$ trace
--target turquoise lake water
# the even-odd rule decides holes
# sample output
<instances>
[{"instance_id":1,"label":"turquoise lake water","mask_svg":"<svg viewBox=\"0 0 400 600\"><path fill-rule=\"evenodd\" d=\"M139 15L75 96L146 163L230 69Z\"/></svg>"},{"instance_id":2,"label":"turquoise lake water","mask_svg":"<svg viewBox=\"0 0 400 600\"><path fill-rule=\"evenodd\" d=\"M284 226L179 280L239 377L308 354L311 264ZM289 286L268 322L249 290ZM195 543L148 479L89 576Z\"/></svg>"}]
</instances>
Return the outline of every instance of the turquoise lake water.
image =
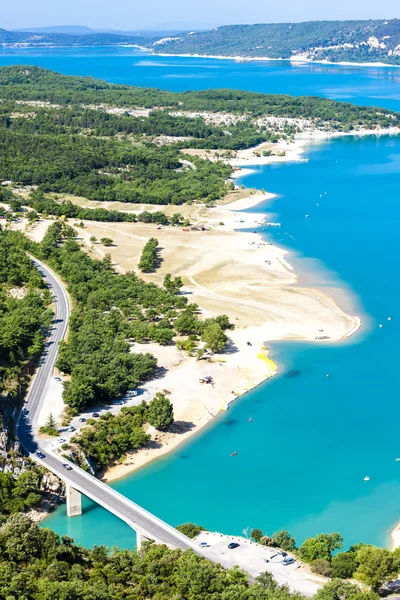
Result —
<instances>
[{"instance_id":1,"label":"turquoise lake water","mask_svg":"<svg viewBox=\"0 0 400 600\"><path fill-rule=\"evenodd\" d=\"M275 213L283 228L273 238L291 250L290 260L299 270L303 285L317 285L340 302L341 306L362 316L364 327L358 335L341 344L275 343L269 346L280 367L280 375L241 398L209 428L168 456L114 484L117 489L173 525L189 520L225 533L239 533L246 527L259 527L270 534L284 526L300 540L320 532L339 531L344 536L346 545L360 541L384 545L388 543L387 531L400 519L400 464L393 459L400 456L398 370L399 311L400 169L400 138L372 137L361 139L349 138L310 145L306 151L307 163L289 163L256 168L254 173L243 178L243 183L277 193L275 200L253 210ZM377 104L400 110L399 69L354 68L313 65L291 67L288 63L236 63L229 61L141 56L124 49L119 51L0 52L0 64L25 63L38 64L67 73L88 74L113 81L180 89L191 89L221 86L272 92L323 95L365 104ZM135 546L133 531L117 519L87 500L83 516L67 519L63 506L44 523L59 533L71 535L80 543ZM296 377L286 377L294 369L299 373ZM233 460L229 455L233 450L239 453ZM367 474L372 479L367 483L362 480Z\"/></svg>"},{"instance_id":2,"label":"turquoise lake water","mask_svg":"<svg viewBox=\"0 0 400 600\"><path fill-rule=\"evenodd\" d=\"M44 50L25 49L21 50L0 49L0 66L15 64L32 64L71 75L89 75L115 83L162 88L177 91L223 87L270 93L284 93L296 95L319 95L340 100L346 100L359 104L372 104L398 110L400 106L399 86L400 82L400 68L392 67L351 67L317 64L291 64L287 61L250 62L242 63L229 60L220 60L203 58L169 57L145 54L132 48L87 48Z\"/></svg>"}]
</instances>

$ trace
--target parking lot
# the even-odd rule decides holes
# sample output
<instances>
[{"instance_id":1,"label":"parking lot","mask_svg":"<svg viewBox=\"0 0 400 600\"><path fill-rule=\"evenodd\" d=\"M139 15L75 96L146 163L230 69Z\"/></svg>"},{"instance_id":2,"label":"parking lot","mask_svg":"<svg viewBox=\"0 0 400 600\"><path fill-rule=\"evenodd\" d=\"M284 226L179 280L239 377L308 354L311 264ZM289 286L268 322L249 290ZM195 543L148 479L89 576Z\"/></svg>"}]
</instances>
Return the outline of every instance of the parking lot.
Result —
<instances>
[{"instance_id":1,"label":"parking lot","mask_svg":"<svg viewBox=\"0 0 400 600\"><path fill-rule=\"evenodd\" d=\"M327 580L311 572L308 566L296 561L292 564L285 566L282 562L285 558L278 553L276 549L263 546L245 538L210 532L201 532L196 540L200 544L206 542L208 546L203 548L204 556L222 564L226 568L231 568L237 565L253 578L265 571L271 572L277 582L281 585L287 584L291 590L299 592L309 597L314 596L317 591ZM239 547L229 550L228 545L233 542L239 543ZM266 559L270 561L267 564Z\"/></svg>"}]
</instances>

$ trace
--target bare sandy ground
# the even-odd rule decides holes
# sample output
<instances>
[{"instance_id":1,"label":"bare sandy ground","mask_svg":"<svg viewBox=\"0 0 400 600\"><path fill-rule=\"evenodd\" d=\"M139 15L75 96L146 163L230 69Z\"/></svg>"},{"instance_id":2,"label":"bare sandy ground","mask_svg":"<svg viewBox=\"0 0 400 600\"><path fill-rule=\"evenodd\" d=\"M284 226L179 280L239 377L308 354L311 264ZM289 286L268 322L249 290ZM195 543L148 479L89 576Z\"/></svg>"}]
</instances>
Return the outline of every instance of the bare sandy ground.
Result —
<instances>
[{"instance_id":1,"label":"bare sandy ground","mask_svg":"<svg viewBox=\"0 0 400 600\"><path fill-rule=\"evenodd\" d=\"M236 168L232 176L235 179L253 171L243 168L249 166L264 165L281 162L308 160L301 157L307 142L314 137L313 134L308 134L304 138L289 142L280 141L277 145L269 142L264 142L257 146L243 150L239 150L232 153L232 156L224 156L224 152L219 150L185 149L181 151L188 155L206 158L212 161L220 160ZM272 152L270 155L263 156L264 151Z\"/></svg>"},{"instance_id":2,"label":"bare sandy ground","mask_svg":"<svg viewBox=\"0 0 400 600\"><path fill-rule=\"evenodd\" d=\"M199 361L180 352L174 347L161 347L155 344L134 345L133 352L150 351L158 358L158 364L166 369L164 376L146 385L146 399L151 399L156 392L167 390L174 407L176 427L165 435L152 430L152 444L141 452L129 455L123 464L116 465L107 470L107 481L121 477L170 451L209 422L220 410L224 410L232 400L276 373L275 364L269 358L265 344L270 340L311 340L324 335L331 341L344 338L359 327L359 319L344 313L333 300L317 289L303 288L297 284L297 276L289 263L285 260L285 251L275 246L265 243L257 233L233 231L241 227L251 228L259 225L266 213L245 213L240 211L268 200L273 195L257 193L237 200L231 204L208 209L203 206L184 207L193 224L206 226L206 231L185 231L181 228L164 227L159 230L156 225L137 223L108 223L84 222L85 228L75 227L92 256L102 258L108 252L119 272L136 271L142 249L150 237L158 237L161 263L154 273L142 275L146 280L161 284L166 273L182 276L184 284L183 291L191 301L199 305L205 317L226 313L236 328L229 333L228 351L207 361ZM91 244L89 238L94 235L98 239L109 236L116 245L106 248L100 243ZM199 379L210 374L215 382L214 386L200 384Z\"/></svg>"},{"instance_id":3,"label":"bare sandy ground","mask_svg":"<svg viewBox=\"0 0 400 600\"><path fill-rule=\"evenodd\" d=\"M165 375L146 384L145 400L149 400L159 391L167 391L174 407L175 425L171 432L161 434L151 429L152 441L148 448L129 455L124 462L107 469L107 481L121 477L171 450L208 423L221 410L225 410L231 401L276 373L276 366L268 357L267 343L271 340L315 340L321 337L330 341L340 340L354 333L360 325L359 318L345 314L335 302L319 290L298 286L296 273L286 259L284 250L263 241L260 234L248 231L268 220L265 213L241 212L273 198L272 194L243 190L234 190L225 201L212 208L199 205L161 208L168 214L179 212L190 219L192 225L205 227L204 231L139 223L103 223L86 221L83 228L70 221L90 254L99 259L109 253L118 272L138 271L138 264L143 247L151 236L158 238L160 264L154 273L141 275L144 279L162 285L165 274L180 275L184 284L183 291L191 302L197 303L206 318L226 313L236 328L230 332L227 350L224 354L200 361L179 351L174 347L161 347L155 344L133 345L132 352L150 351L156 356ZM254 164L255 159L270 162L277 160L300 160L305 140L292 144L275 146L274 151L285 152L285 156L255 156L263 152L263 147L243 151L236 158L237 164ZM138 213L144 210L160 210L158 206L92 202L84 199L69 198L81 206L110 208ZM42 221L32 227L27 234L39 241L43 236L50 221ZM115 245L105 248L100 242L90 243L90 236L111 238ZM214 378L214 386L198 383L206 374Z\"/></svg>"},{"instance_id":4,"label":"bare sandy ground","mask_svg":"<svg viewBox=\"0 0 400 600\"><path fill-rule=\"evenodd\" d=\"M394 550L399 547L400 547L400 523L398 523L390 532L390 536L392 540L392 550Z\"/></svg>"}]
</instances>

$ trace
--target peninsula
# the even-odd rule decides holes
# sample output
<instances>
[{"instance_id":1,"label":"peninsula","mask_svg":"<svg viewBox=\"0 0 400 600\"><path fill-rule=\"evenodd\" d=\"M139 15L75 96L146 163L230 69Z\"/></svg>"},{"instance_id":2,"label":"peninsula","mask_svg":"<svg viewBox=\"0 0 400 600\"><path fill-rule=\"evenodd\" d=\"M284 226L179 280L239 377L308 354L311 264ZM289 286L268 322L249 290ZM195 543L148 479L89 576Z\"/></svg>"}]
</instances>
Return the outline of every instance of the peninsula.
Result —
<instances>
[{"instance_id":1,"label":"peninsula","mask_svg":"<svg viewBox=\"0 0 400 600\"><path fill-rule=\"evenodd\" d=\"M54 420L79 431L59 442L65 451L80 447L99 471L109 467L106 478L119 477L168 451L201 428L237 397L277 372L268 352L267 341L287 339L310 340L320 343L342 339L357 331L361 320L344 313L333 300L317 289L302 288L283 250L270 243L260 232L269 230L263 214L241 212L271 198L269 193L238 188L234 179L243 166L286 160L301 160L304 145L311 137L397 133L400 116L392 111L349 105L319 98L297 98L221 90L181 94L109 84L89 78L68 77L35 67L18 66L0 69L1 126L0 132L3 217L31 240L28 250L51 265L64 279L76 304L68 343L61 346L58 367L63 374L49 391L51 398L41 416L44 432L54 430ZM92 410L118 415L123 401L128 409L154 400L174 415L174 425L168 416L163 427L152 425L159 420L141 411L135 440L103 451L89 443L88 432L100 429L89 421ZM139 385L140 396L125 394Z\"/></svg>"}]
</instances>

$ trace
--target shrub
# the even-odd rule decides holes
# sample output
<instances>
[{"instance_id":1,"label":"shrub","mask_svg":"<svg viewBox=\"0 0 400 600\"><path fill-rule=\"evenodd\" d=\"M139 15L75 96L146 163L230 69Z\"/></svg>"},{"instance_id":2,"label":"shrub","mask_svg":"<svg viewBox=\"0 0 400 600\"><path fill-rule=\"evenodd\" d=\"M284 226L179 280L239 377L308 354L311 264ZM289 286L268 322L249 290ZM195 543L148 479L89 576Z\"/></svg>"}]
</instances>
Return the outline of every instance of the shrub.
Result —
<instances>
[{"instance_id":1,"label":"shrub","mask_svg":"<svg viewBox=\"0 0 400 600\"><path fill-rule=\"evenodd\" d=\"M331 577L333 572L333 570L330 561L325 559L315 559L311 564L311 569L313 572L326 577Z\"/></svg>"},{"instance_id":2,"label":"shrub","mask_svg":"<svg viewBox=\"0 0 400 600\"><path fill-rule=\"evenodd\" d=\"M176 529L188 537L192 539L193 539L201 532L199 531L204 531L204 527L191 523L186 523L180 525L176 527Z\"/></svg>"},{"instance_id":3,"label":"shrub","mask_svg":"<svg viewBox=\"0 0 400 600\"><path fill-rule=\"evenodd\" d=\"M259 542L263 536L263 533L261 529L255 528L251 530L250 536L254 541Z\"/></svg>"},{"instance_id":4,"label":"shrub","mask_svg":"<svg viewBox=\"0 0 400 600\"><path fill-rule=\"evenodd\" d=\"M171 426L174 420L173 407L169 399L167 399L162 393L158 393L149 404L147 415L147 421L158 430L166 430Z\"/></svg>"},{"instance_id":5,"label":"shrub","mask_svg":"<svg viewBox=\"0 0 400 600\"><path fill-rule=\"evenodd\" d=\"M296 541L285 529L280 531L273 534L273 540L276 546L286 551L291 552L296 549Z\"/></svg>"},{"instance_id":6,"label":"shrub","mask_svg":"<svg viewBox=\"0 0 400 600\"><path fill-rule=\"evenodd\" d=\"M150 238L144 247L141 256L140 260L138 264L139 269L143 272L150 272L154 269L157 259L157 254L158 240L155 238Z\"/></svg>"}]
</instances>

